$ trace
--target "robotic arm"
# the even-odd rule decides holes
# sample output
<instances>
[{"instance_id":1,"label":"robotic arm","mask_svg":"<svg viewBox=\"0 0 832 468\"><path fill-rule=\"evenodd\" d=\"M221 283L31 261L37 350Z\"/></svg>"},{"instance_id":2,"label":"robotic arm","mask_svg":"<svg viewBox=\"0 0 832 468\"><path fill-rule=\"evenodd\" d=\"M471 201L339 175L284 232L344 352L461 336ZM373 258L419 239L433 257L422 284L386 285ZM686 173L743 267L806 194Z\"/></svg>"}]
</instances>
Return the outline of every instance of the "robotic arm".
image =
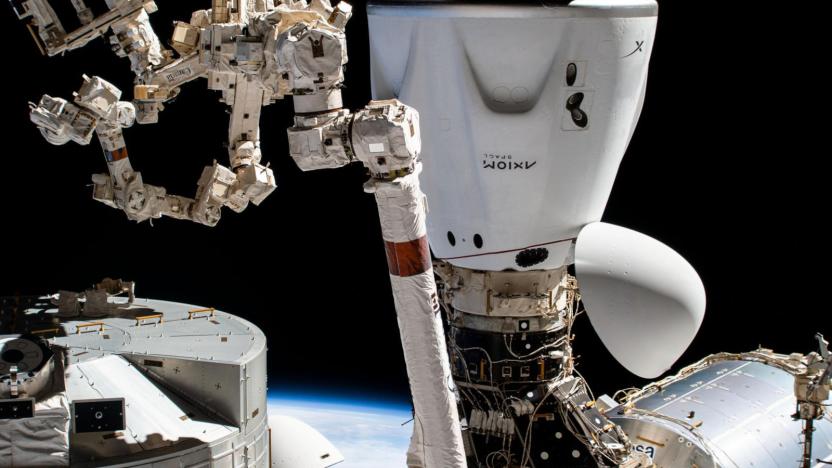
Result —
<instances>
[{"instance_id":1,"label":"robotic arm","mask_svg":"<svg viewBox=\"0 0 832 468\"><path fill-rule=\"evenodd\" d=\"M143 183L141 173L134 171L129 159L122 129L132 126L135 120L135 109L131 103L119 101L121 93L115 86L97 77L90 78L85 76L81 89L77 92L73 103L44 94L37 106L32 105L31 119L38 127L46 140L57 145L72 141L82 145L89 144L94 132L98 137L107 161L109 174L97 174L93 175L94 189L93 198L115 208L122 209L131 220L140 221L165 215L181 219L192 219L194 200L167 194L164 188ZM203 215L200 220L208 224L209 218ZM206 192L202 184L199 191Z\"/></svg>"},{"instance_id":2,"label":"robotic arm","mask_svg":"<svg viewBox=\"0 0 832 468\"><path fill-rule=\"evenodd\" d=\"M347 57L343 28L350 15L349 7L342 2L334 9L325 1L314 1L308 10L285 14L275 29L275 73L286 80L287 94L292 94L296 112L295 125L288 130L290 154L303 171L340 167L353 162L361 162L371 175L364 188L375 195L384 239L392 288L414 407L414 430L408 454L408 466L461 468L466 465L455 394L449 384L451 375L427 238L426 216L427 204L419 184L421 141L419 131L419 113L397 100L372 101L355 115L342 108L341 93L343 70Z\"/></svg>"},{"instance_id":3,"label":"robotic arm","mask_svg":"<svg viewBox=\"0 0 832 468\"><path fill-rule=\"evenodd\" d=\"M156 11L157 7L154 0L105 0L109 11L97 17L86 5L84 0L72 0L72 5L81 24L77 29L68 32L48 0L9 0L19 19L27 20L27 26L42 53L51 56L58 55L81 47L112 30L113 34L110 40L119 56L129 56L134 70L138 74L149 66L158 66L166 57L161 48L158 38L150 26L148 14Z\"/></svg>"},{"instance_id":4,"label":"robotic arm","mask_svg":"<svg viewBox=\"0 0 832 468\"><path fill-rule=\"evenodd\" d=\"M351 8L342 2L334 8L321 1L313 3L309 10L320 13L318 18L295 14L296 22L287 24L282 21L276 28L275 72L285 79L288 93L292 94L296 113L295 125L288 130L290 154L300 169L305 171L340 167L353 162L362 162L372 176L368 188L384 182L390 182L416 172L421 144L418 132L418 112L396 100L372 101L355 115L342 108L341 88L344 80L343 69L348 60L345 37L343 29L351 14Z\"/></svg>"},{"instance_id":5,"label":"robotic arm","mask_svg":"<svg viewBox=\"0 0 832 468\"><path fill-rule=\"evenodd\" d=\"M123 129L132 126L136 119L136 112L132 103L119 101L121 93L115 86L98 77L85 77L83 84L72 103L45 94L37 105L32 104L31 119L39 128L44 138L52 144L59 145L72 141L82 145L90 144L93 134L97 135L107 162L109 174L95 174L92 179L94 184L93 198L110 206L124 211L129 219L139 222L163 216L190 220L213 227L219 221L221 207L228 206L238 212L245 208L249 200L258 203L269 194L263 188L273 186L272 171L257 164L240 167L236 173L216 163L204 169L199 181L195 199L167 194L165 188L143 183L141 173L132 169L123 135Z\"/></svg>"},{"instance_id":6,"label":"robotic arm","mask_svg":"<svg viewBox=\"0 0 832 468\"><path fill-rule=\"evenodd\" d=\"M320 17L311 19L305 17L278 33L276 41L276 72L285 78L295 106L295 125L288 130L290 154L300 169L305 171L340 167L353 162L361 162L373 176L367 186L368 191L373 192L383 183L391 183L418 171L418 157L421 147L419 132L418 112L396 100L372 101L363 109L354 114L342 107L343 68L348 59L343 29L351 14L350 8L342 2L334 9L323 2L314 2L311 11L317 6L321 8Z\"/></svg>"},{"instance_id":7,"label":"robotic arm","mask_svg":"<svg viewBox=\"0 0 832 468\"><path fill-rule=\"evenodd\" d=\"M141 221L164 215L212 226L219 221L222 206L226 206L237 212L244 210L250 202L258 204L276 188L273 171L260 163L259 122L261 107L272 102L265 87L250 75L263 66L262 45L258 36L247 36L239 17L227 18L225 23L213 24L208 10L195 11L189 23L177 22L171 43L181 57L174 59L172 51L162 48L147 15L157 9L154 2L108 1L109 11L96 19L81 1L74 2L83 26L76 31L67 34L47 0L30 0L13 4L20 18L31 17L30 30L35 31L45 52L52 55L83 46L92 39L111 31L110 42L117 55L129 58L136 77L133 103L118 102L121 92L113 85L99 78L87 78L74 103L44 95L37 106L33 105L31 118L51 144L63 144L71 140L83 145L88 144L93 133L97 134L105 153L111 175L99 174L92 177L95 185L94 199L124 211L130 220ZM177 96L182 85L201 77L209 78L209 88L223 91L223 100L232 107L229 131L231 170L216 163L204 169L194 199L169 195L164 188L142 183L141 174L132 170L121 130L137 122L141 124L156 123L165 102Z\"/></svg>"}]
</instances>

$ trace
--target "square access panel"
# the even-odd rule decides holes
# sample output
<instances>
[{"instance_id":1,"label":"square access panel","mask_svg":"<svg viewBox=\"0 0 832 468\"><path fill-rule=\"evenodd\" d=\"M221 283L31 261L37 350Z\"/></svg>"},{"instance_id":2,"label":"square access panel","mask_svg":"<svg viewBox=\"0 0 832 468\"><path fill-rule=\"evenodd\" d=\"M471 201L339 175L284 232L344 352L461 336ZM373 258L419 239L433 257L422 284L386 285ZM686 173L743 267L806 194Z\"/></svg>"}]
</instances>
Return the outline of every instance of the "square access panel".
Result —
<instances>
[{"instance_id":1,"label":"square access panel","mask_svg":"<svg viewBox=\"0 0 832 468\"><path fill-rule=\"evenodd\" d=\"M78 433L112 431L116 431L125 429L125 403L124 398L115 398L111 399L100 399L78 400L72 402L73 432Z\"/></svg>"},{"instance_id":2,"label":"square access panel","mask_svg":"<svg viewBox=\"0 0 832 468\"><path fill-rule=\"evenodd\" d=\"M20 398L18 399L4 399L0 400L0 420L5 419L15 419L30 418L34 416L34 406L35 400L32 398Z\"/></svg>"}]
</instances>

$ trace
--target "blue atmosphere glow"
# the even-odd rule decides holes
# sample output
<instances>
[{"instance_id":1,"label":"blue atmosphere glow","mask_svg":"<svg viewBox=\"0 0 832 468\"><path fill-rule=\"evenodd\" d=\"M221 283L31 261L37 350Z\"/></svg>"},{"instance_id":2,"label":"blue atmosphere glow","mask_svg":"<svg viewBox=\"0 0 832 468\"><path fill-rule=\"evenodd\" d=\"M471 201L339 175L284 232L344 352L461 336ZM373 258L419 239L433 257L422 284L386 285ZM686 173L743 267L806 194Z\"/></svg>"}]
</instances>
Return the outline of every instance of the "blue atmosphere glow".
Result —
<instances>
[{"instance_id":1,"label":"blue atmosphere glow","mask_svg":"<svg viewBox=\"0 0 832 468\"><path fill-rule=\"evenodd\" d=\"M317 430L335 445L345 457L345 461L336 467L340 468L384 468L405 467L406 453L412 428L410 404L381 397L361 396L357 394L341 395L271 391L269 395L269 412L294 417L308 424Z\"/></svg>"}]
</instances>

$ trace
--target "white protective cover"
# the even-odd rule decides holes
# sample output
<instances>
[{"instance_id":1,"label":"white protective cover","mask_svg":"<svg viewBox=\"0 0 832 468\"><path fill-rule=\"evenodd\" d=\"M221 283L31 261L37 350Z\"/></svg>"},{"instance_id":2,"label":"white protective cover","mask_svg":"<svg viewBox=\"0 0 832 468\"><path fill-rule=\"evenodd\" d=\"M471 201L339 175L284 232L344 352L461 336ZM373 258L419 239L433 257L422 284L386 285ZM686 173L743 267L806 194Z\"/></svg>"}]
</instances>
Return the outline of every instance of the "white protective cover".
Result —
<instances>
[{"instance_id":1,"label":"white protective cover","mask_svg":"<svg viewBox=\"0 0 832 468\"><path fill-rule=\"evenodd\" d=\"M464 468L466 464L455 396L449 384L452 380L433 271L430 267L429 253L425 250L427 268L419 274L401 275L390 271L391 284L414 407L414 430L408 451L407 462L409 467L442 468ZM426 210L425 197L419 186L420 163L416 163L414 172L391 182L368 181L364 190L374 193L378 208L383 238L387 244L406 243L424 238L426 234ZM388 253L388 267L397 263Z\"/></svg>"},{"instance_id":2,"label":"white protective cover","mask_svg":"<svg viewBox=\"0 0 832 468\"><path fill-rule=\"evenodd\" d=\"M65 393L61 392L36 403L34 417L19 419L0 419L0 466L26 466L30 467L63 466L69 466L69 429L70 413L68 401Z\"/></svg>"},{"instance_id":3,"label":"white protective cover","mask_svg":"<svg viewBox=\"0 0 832 468\"><path fill-rule=\"evenodd\" d=\"M613 356L630 371L643 378L656 378L671 367L692 341L702 322L706 305L705 291L699 276L690 264L674 250L653 238L629 229L605 223L590 223L580 232L575 249L575 269L583 303L594 329Z\"/></svg>"},{"instance_id":4,"label":"white protective cover","mask_svg":"<svg viewBox=\"0 0 832 468\"><path fill-rule=\"evenodd\" d=\"M333 444L317 431L308 425L292 417L281 415L269 415L270 441L270 468L325 468L344 461L344 457Z\"/></svg>"},{"instance_id":5,"label":"white protective cover","mask_svg":"<svg viewBox=\"0 0 832 468\"><path fill-rule=\"evenodd\" d=\"M572 243L584 225L601 219L620 162L635 127L641 109L656 23L657 5L653 0L597 0L572 2L571 6L492 5L431 3L369 6L373 99L396 98L420 111L424 169L421 181L431 207L427 232L434 255L460 267L495 271L557 268L569 262ZM582 97L579 107L588 117L585 127L576 125L566 103L579 92ZM546 259L530 264L518 260L517 253L531 247L546 249ZM574 82L567 83L568 64L575 64Z\"/></svg>"}]
</instances>

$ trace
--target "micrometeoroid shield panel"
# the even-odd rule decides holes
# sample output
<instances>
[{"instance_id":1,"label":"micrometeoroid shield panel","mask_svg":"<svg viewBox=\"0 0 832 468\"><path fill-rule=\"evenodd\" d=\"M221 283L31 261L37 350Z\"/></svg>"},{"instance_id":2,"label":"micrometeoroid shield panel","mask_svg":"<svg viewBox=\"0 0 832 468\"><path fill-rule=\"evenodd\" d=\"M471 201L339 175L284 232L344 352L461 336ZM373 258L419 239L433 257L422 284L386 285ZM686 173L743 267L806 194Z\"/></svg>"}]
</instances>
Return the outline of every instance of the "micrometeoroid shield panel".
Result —
<instances>
[{"instance_id":1,"label":"micrometeoroid shield panel","mask_svg":"<svg viewBox=\"0 0 832 468\"><path fill-rule=\"evenodd\" d=\"M569 262L571 246L582 226L601 218L620 163L641 111L658 10L654 1L574 1L568 6L496 5L441 3L374 2L368 7L374 99L397 98L420 111L422 126L423 188L431 204L427 230L434 254L457 266L486 270L555 268ZM531 262L518 257L518 252L534 247L548 250Z\"/></svg>"}]
</instances>

